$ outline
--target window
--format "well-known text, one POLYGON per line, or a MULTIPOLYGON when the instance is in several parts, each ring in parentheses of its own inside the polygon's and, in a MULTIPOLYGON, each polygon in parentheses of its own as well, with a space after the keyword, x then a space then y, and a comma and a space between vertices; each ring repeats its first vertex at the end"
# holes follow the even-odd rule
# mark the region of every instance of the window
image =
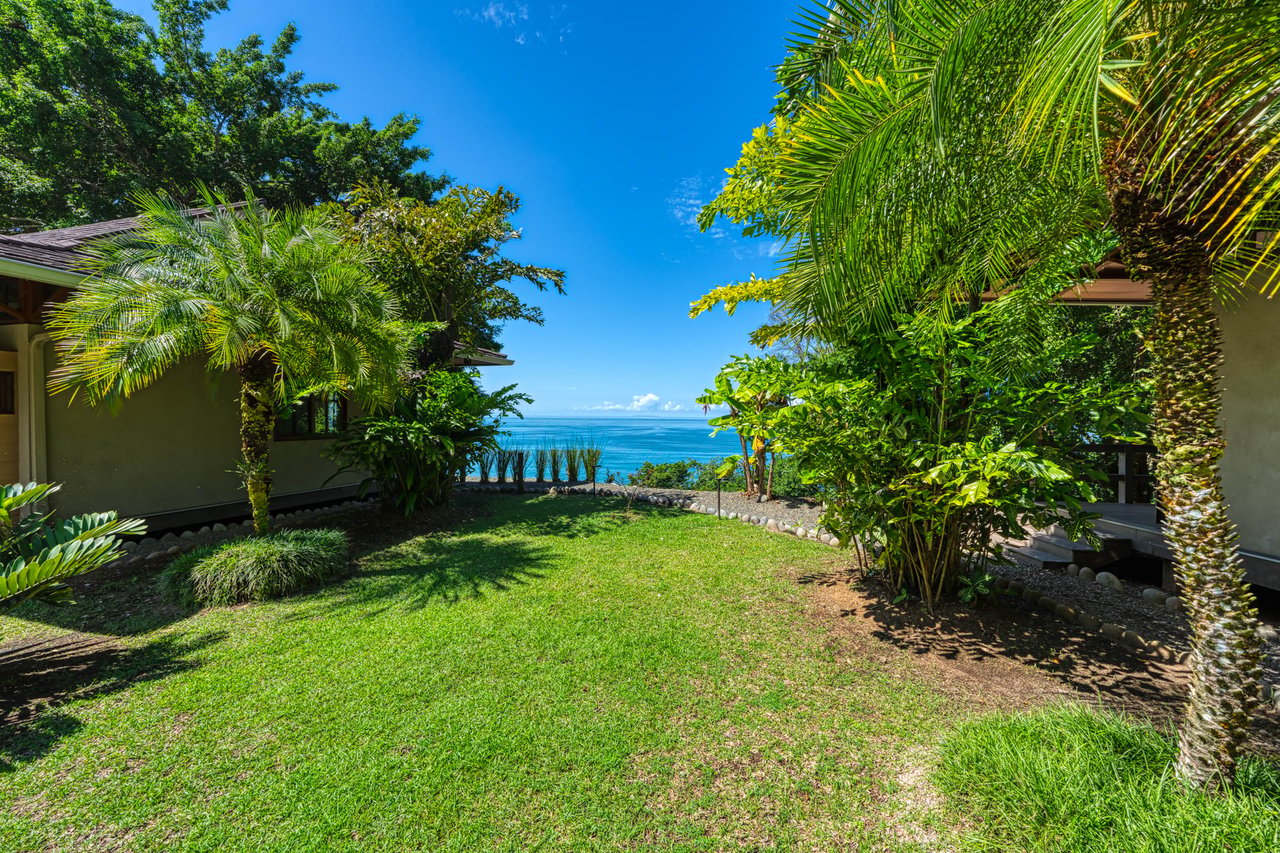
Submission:
POLYGON ((347 427, 347 405, 344 397, 329 395, 312 395, 295 404, 289 411, 277 417, 274 437, 276 441, 324 438, 332 437, 347 427))
POLYGON ((16 373, 12 371, 0 370, 0 415, 11 415, 16 413, 16 373))

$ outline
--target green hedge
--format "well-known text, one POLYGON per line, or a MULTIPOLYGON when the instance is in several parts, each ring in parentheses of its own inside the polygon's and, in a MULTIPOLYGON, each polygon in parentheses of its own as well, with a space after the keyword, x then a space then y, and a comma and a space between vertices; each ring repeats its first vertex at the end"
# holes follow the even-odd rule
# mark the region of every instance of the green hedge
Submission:
POLYGON ((160 584, 170 597, 187 606, 223 606, 277 598, 320 585, 345 573, 348 567, 348 542, 345 532, 333 529, 283 531, 197 550, 174 560, 160 574, 160 584))

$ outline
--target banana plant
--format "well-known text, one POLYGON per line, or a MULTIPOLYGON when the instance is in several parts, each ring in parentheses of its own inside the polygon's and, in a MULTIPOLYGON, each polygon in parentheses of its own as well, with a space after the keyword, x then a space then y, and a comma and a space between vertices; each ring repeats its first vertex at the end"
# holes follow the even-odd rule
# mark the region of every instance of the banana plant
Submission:
POLYGON ((0 486, 0 609, 5 609, 32 598, 55 604, 73 604, 72 591, 66 582, 70 578, 101 567, 123 555, 119 537, 145 533, 145 523, 137 519, 119 519, 114 512, 90 513, 58 520, 52 511, 42 512, 37 509, 38 504, 60 489, 60 485, 29 483, 0 486))

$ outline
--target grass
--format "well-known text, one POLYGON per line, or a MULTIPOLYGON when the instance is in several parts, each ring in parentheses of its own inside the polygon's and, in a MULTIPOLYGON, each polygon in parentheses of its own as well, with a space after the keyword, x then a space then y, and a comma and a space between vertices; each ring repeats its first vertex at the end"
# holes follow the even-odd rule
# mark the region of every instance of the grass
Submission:
POLYGON ((1258 851, 1280 851, 1280 768, 1251 759, 1242 764, 1235 788, 1219 798, 1183 791, 1169 773, 1177 745, 1152 727, 1097 710, 1076 706, 1061 706, 1030 714, 986 717, 961 724, 944 743, 938 785, 977 828, 965 848, 977 850, 1018 850, 1072 853, 1170 853, 1174 851, 1258 851))
POLYGON ((222 606, 273 599, 318 586, 344 573, 348 564, 348 539, 343 531, 331 529, 279 530, 264 536, 232 541, 186 554, 176 559, 162 571, 159 582, 170 598, 187 606, 196 604, 222 606))
POLYGON ((111 654, 70 700, 0 734, 0 848, 4 850, 259 851, 545 850, 931 850, 929 817, 917 826, 913 789, 901 779, 945 726, 944 700, 893 656, 850 661, 850 650, 811 614, 799 573, 828 570, 844 558, 821 546, 702 516, 585 497, 510 497, 485 502, 492 514, 359 556, 355 576, 317 592, 254 606, 169 615, 139 602, 140 582, 127 578, 93 587, 78 613, 29 606, 0 622, 5 639, 58 635, 71 625, 110 635, 111 654))

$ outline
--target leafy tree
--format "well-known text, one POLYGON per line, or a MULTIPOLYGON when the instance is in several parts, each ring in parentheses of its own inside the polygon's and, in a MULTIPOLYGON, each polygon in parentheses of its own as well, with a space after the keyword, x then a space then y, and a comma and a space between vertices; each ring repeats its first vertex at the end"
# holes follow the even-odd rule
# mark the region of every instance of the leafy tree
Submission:
POLYGON ((271 481, 269 453, 277 409, 311 393, 353 393, 368 403, 387 403, 397 390, 407 335, 397 318, 397 301, 372 277, 368 258, 340 238, 323 212, 316 208, 273 210, 255 201, 236 207, 206 189, 201 198, 212 213, 195 218, 174 201, 158 195, 140 195, 140 225, 135 231, 99 242, 90 252, 91 277, 54 311, 48 323, 62 361, 51 377, 51 389, 84 393, 90 404, 116 404, 154 382, 181 361, 203 355, 211 372, 234 371, 240 380, 241 473, 249 496, 256 532, 268 530, 271 481))
POLYGON ((518 404, 533 401, 510 386, 488 394, 478 387, 475 373, 437 369, 416 381, 409 390, 401 394, 389 412, 358 419, 329 448, 328 455, 349 470, 369 473, 364 488, 377 484, 383 500, 409 514, 421 509, 447 505, 453 482, 465 474, 480 454, 496 451, 500 415, 519 415, 518 404))
POLYGON ((740 457, 727 457, 721 474, 727 474, 736 465, 742 468, 746 496, 769 502, 773 496, 773 476, 779 450, 773 428, 777 413, 790 402, 789 395, 793 389, 794 372, 787 363, 776 357, 754 358, 743 356, 735 359, 716 376, 715 388, 706 390, 696 401, 703 406, 725 406, 728 413, 711 419, 716 433, 731 428, 738 434, 743 451, 740 457))
POLYGON ((400 115, 378 129, 366 119, 353 124, 338 120, 318 99, 337 88, 331 83, 305 83, 301 73, 285 66, 299 35, 290 24, 266 47, 260 35, 249 36, 233 47, 210 51, 204 45, 206 22, 228 6, 228 0, 155 0, 159 23, 154 30, 140 17, 117 10, 106 0, 0 0, 0 179, 0 201, 8 227, 26 229, 113 218, 129 214, 134 193, 160 188, 175 192, 200 183, 238 195, 244 187, 276 206, 336 200, 359 180, 386 179, 407 195, 431 198, 447 181, 411 171, 431 153, 409 142, 419 129, 419 120, 400 115))
POLYGON ((500 325, 515 319, 542 324, 542 310, 523 301, 506 284, 516 279, 524 279, 542 291, 550 287, 563 294, 563 271, 520 263, 501 255, 505 244, 521 236, 509 220, 519 209, 519 199, 511 192, 501 188, 493 192, 463 185, 456 186, 431 204, 401 196, 391 185, 381 182, 359 186, 335 213, 348 240, 364 249, 374 260, 376 275, 399 298, 408 319, 426 324, 431 332, 419 358, 423 369, 448 365, 454 355, 453 342, 475 347, 495 347, 500 325))
MULTIPOLYGON (((946 224, 962 218, 981 252, 962 255, 1015 268, 1039 256, 1040 231, 1053 243, 1071 235, 1070 220, 1094 227, 1093 205, 1114 234, 1131 278, 1151 281, 1155 315, 1150 337, 1155 370, 1159 494, 1193 628, 1192 683, 1177 764, 1179 778, 1209 789, 1230 780, 1258 696, 1259 648, 1254 610, 1221 487, 1220 334, 1214 300, 1257 272, 1271 293, 1278 279, 1280 177, 1274 154, 1280 138, 1280 23, 1269 0, 912 0, 907 3, 837 0, 812 14, 788 63, 798 110, 775 192, 793 220, 797 265, 813 272, 795 293, 795 304, 828 324, 883 307, 875 297, 912 282, 957 233, 946 224), (1077 186, 1082 205, 1066 217, 1035 202, 1040 184, 1067 191, 1077 186)), ((934 301, 939 307, 953 303, 952 291, 934 301)))
POLYGON ((66 580, 103 566, 124 555, 119 546, 121 536, 143 534, 146 528, 142 521, 135 519, 119 519, 115 512, 90 513, 59 520, 54 513, 35 510, 36 505, 60 489, 59 485, 30 483, 0 486, 0 610, 33 598, 55 604, 72 603, 72 592, 66 580))

